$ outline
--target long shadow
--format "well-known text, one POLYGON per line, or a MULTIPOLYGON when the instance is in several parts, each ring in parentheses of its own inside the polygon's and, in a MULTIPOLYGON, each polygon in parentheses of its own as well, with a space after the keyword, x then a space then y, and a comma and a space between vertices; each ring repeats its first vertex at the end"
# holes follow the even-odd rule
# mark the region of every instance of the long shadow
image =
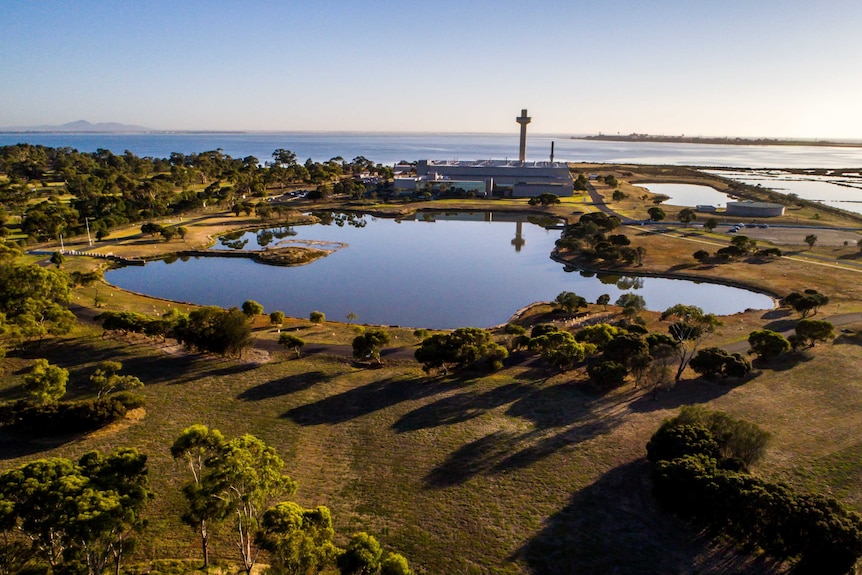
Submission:
POLYGON ((644 394, 630 404, 630 409, 635 412, 649 412, 668 409, 675 409, 683 405, 706 403, 724 395, 741 383, 737 381, 723 382, 719 383, 700 379, 679 381, 670 391, 663 391, 654 397, 651 393, 644 394))
POLYGON ((441 399, 435 402, 418 408, 406 414, 393 424, 393 429, 400 433, 458 423, 472 419, 482 414, 486 411, 506 404, 528 393, 529 389, 525 386, 517 384, 509 384, 494 389, 485 393, 465 392, 454 396, 441 399))
POLYGON ((790 316, 792 314, 791 310, 783 308, 776 309, 770 310, 762 314, 761 319, 772 320, 776 320, 790 316))
POLYGON ((25 456, 32 455, 51 450, 66 444, 76 441, 80 436, 71 436, 40 438, 36 440, 24 437, 18 437, 13 434, 0 433, 0 460, 10 460, 25 456))
POLYGON ((606 575, 610 573, 633 575, 651 575, 659 573, 715 573, 768 574, 781 572, 783 566, 763 559, 756 559, 740 554, 732 545, 713 542, 658 509, 653 499, 648 478, 648 465, 643 459, 609 470, 594 483, 575 493, 567 505, 549 518, 541 531, 524 544, 510 559, 526 564, 530 573, 537 575, 606 575))
POLYGON ((270 381, 251 388, 244 391, 237 396, 238 399, 246 401, 258 401, 289 394, 295 393, 309 388, 315 385, 329 380, 331 376, 319 371, 314 371, 285 377, 279 380, 270 381))
POLYGON ((459 484, 481 474, 495 474, 526 467, 569 447, 611 431, 623 421, 628 412, 628 397, 602 398, 594 399, 571 385, 561 384, 534 391, 526 387, 528 392, 514 401, 507 411, 507 415, 531 420, 536 425, 528 432, 497 431, 463 446, 452 453, 425 477, 425 483, 430 488, 441 488, 459 484), (558 429, 556 433, 547 430, 558 429))
POLYGON ((282 417, 304 426, 344 423, 351 420, 397 404, 403 401, 427 397, 461 385, 458 380, 447 380, 418 378, 402 379, 389 378, 377 381, 316 402, 296 407, 284 413, 282 417))
POLYGON ((772 321, 763 326, 763 329, 768 329, 780 333, 792 330, 796 326, 797 320, 795 319, 782 319, 778 320, 772 321))

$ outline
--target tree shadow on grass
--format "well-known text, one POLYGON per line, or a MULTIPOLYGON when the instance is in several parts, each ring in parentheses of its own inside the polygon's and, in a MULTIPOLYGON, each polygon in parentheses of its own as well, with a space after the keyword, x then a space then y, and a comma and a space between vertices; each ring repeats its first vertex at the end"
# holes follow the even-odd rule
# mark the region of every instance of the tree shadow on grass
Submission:
POLYGON ((792 314, 792 310, 785 308, 778 308, 765 312, 761 317, 761 319, 770 320, 778 320, 784 318, 786 318, 792 314))
POLYGON ((513 469, 524 468, 567 448, 611 431, 623 422, 628 412, 629 394, 594 398, 570 384, 560 384, 537 390, 524 386, 522 395, 516 398, 506 412, 508 416, 531 420, 534 424, 529 431, 497 431, 458 448, 424 478, 428 488, 442 488, 460 484, 478 475, 504 473, 513 469))
POLYGON ((771 330, 775 332, 781 333, 793 330, 799 319, 794 318, 792 319, 781 319, 770 322, 764 325, 762 329, 766 329, 771 330))
POLYGON ((417 378, 404 379, 390 378, 372 382, 366 385, 311 403, 293 408, 283 414, 282 417, 304 426, 343 423, 397 404, 403 401, 424 398, 462 385, 458 380, 417 378))
POLYGON ((663 573, 721 573, 764 574, 783 572, 786 566, 766 560, 742 555, 730 544, 715 543, 658 509, 652 496, 646 460, 639 460, 610 470, 594 483, 575 493, 567 505, 548 519, 541 531, 524 544, 510 559, 525 564, 534 575, 583 575, 617 573, 631 575, 663 573))
POLYGON ((236 398, 246 401, 258 401, 291 394, 313 387, 314 385, 328 381, 332 377, 323 372, 314 371, 285 377, 279 380, 269 381, 248 389, 239 394, 236 398))
POLYGON ((10 460, 51 450, 76 441, 81 437, 81 435, 33 439, 25 437, 19 437, 14 434, 8 434, 4 432, 0 432, 0 460, 10 460))
POLYGON ((661 392, 655 396, 651 393, 645 393, 631 403, 629 407, 633 412, 650 412, 660 410, 675 409, 683 405, 706 403, 724 395, 748 380, 732 380, 717 382, 697 378, 689 380, 680 380, 671 390, 661 392))
POLYGON ((413 431, 458 423, 472 419, 484 413, 488 410, 504 405, 528 393, 529 389, 525 386, 517 384, 510 384, 495 388, 485 393, 479 393, 471 391, 444 398, 416 409, 406 414, 393 424, 393 429, 400 433, 413 431))

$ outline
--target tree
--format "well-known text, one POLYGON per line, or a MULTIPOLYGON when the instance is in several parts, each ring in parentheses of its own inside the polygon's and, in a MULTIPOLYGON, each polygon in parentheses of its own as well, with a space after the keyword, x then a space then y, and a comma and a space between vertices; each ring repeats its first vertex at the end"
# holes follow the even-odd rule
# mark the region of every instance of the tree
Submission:
POLYGON ((352 343, 353 351, 353 357, 356 359, 364 359, 373 358, 378 364, 382 363, 380 359, 380 353, 384 345, 389 344, 390 338, 388 331, 380 329, 368 329, 362 334, 354 338, 352 343))
POLYGON ((282 474, 283 462, 275 450, 253 435, 247 434, 224 443, 219 452, 205 461, 206 470, 203 480, 204 489, 226 507, 229 516, 233 517, 233 541, 239 552, 243 570, 250 575, 257 561, 260 550, 255 543, 254 537, 260 527, 263 513, 278 498, 291 495, 297 486, 291 478, 282 474))
POLYGON ((407 559, 398 553, 387 553, 381 564, 380 575, 414 575, 414 573, 409 567, 407 559))
POLYGON ((620 295, 614 304, 623 308, 623 315, 629 318, 632 318, 638 315, 646 306, 646 302, 642 296, 629 292, 620 295))
POLYGON ((197 424, 185 429, 174 442, 170 449, 171 454, 175 461, 184 460, 191 474, 191 480, 184 484, 183 491, 188 507, 182 516, 183 522, 195 529, 201 539, 201 549, 205 569, 209 564, 209 550, 208 545, 212 523, 222 520, 226 517, 227 507, 221 504, 222 500, 216 498, 204 486, 205 462, 213 457, 223 448, 224 438, 218 430, 210 429, 203 425, 197 424))
POLYGON ((755 249, 756 245, 756 241, 751 239, 747 236, 743 235, 739 235, 731 238, 731 244, 735 246, 741 250, 743 254, 749 253, 755 249))
POLYGON ((78 573, 83 568, 89 575, 101 575, 112 561, 116 573, 120 573, 123 556, 132 548, 135 533, 143 528, 142 509, 153 496, 148 487, 146 457, 135 449, 120 448, 107 455, 95 451, 84 454, 77 463, 61 458, 36 460, 0 474, 0 496, 4 526, 13 528, 29 539, 35 552, 58 572, 78 573))
POLYGON ((698 350, 699 345, 704 338, 722 324, 714 314, 706 314, 700 307, 677 304, 664 311, 661 316, 662 321, 670 320, 674 323, 669 326, 669 333, 676 343, 675 351, 679 358, 679 366, 674 380, 679 381, 685 369, 698 350))
POLYGON ((449 369, 463 369, 483 363, 489 370, 496 371, 502 367, 502 360, 508 357, 508 350, 494 342, 490 333, 484 329, 476 328, 459 328, 450 333, 435 334, 423 341, 415 352, 415 359, 424 365, 422 369, 428 372, 442 368, 444 373, 448 373, 449 369))
POLYGON ((16 343, 49 335, 61 335, 69 332, 77 322, 76 318, 66 307, 70 300, 71 294, 68 278, 63 272, 34 265, 22 265, 12 262, 0 263, 0 314, 5 315, 6 325, 6 338, 16 343))
POLYGON ((90 383, 99 390, 98 397, 117 391, 127 391, 142 388, 143 384, 139 378, 129 375, 118 375, 122 368, 122 363, 117 361, 104 361, 99 363, 96 370, 90 377, 90 383))
POLYGON ((578 309, 587 307, 587 303, 586 299, 572 292, 565 291, 562 292, 556 297, 555 302, 566 312, 570 314, 575 313, 578 309))
POLYGON ((52 253, 50 260, 50 263, 55 265, 58 269, 61 268, 66 259, 64 253, 57 251, 52 253))
POLYGON ((262 314, 264 310, 263 306, 259 303, 253 300, 246 300, 242 305, 242 312, 250 319, 251 319, 258 315, 262 314))
POLYGON ((704 228, 707 232, 711 232, 717 227, 718 223, 717 219, 715 218, 708 218, 704 223, 704 228))
POLYGON ((349 312, 346 317, 349 323, 356 320, 360 316, 354 312, 349 312))
POLYGON ((33 400, 39 403, 53 403, 60 399, 65 393, 69 373, 67 369, 52 365, 45 359, 36 359, 30 373, 24 376, 24 382, 23 389, 33 400))
POLYGON ((697 262, 703 263, 709 259, 710 255, 708 251, 702 249, 694 252, 693 257, 697 262))
POLYGON ((607 306, 610 302, 610 298, 611 299, 609 294, 603 294, 597 297, 596 304, 599 305, 603 306, 603 310, 607 312, 607 306))
POLYGON ((180 226, 175 229, 176 233, 180 238, 180 239, 184 241, 188 231, 187 227, 180 226))
POLYGON ((334 531, 329 509, 322 505, 312 509, 305 509, 292 502, 282 502, 264 512, 261 524, 262 528, 257 537, 258 545, 270 553, 270 567, 268 572, 274 575, 301 575, 309 573, 317 573, 335 564, 336 558, 343 552, 333 544, 334 531))
POLYGON ((296 354, 298 360, 301 356, 301 348, 306 345, 306 341, 298 337, 288 333, 282 333, 279 338, 279 344, 286 348, 292 348, 296 354))
POLYGON ((768 329, 752 331, 748 337, 748 342, 751 348, 749 352, 756 354, 760 359, 767 360, 778 356, 785 352, 790 351, 791 347, 790 342, 781 334, 768 329))
POLYGON ((660 206, 655 206, 648 209, 647 212, 649 214, 650 220, 658 222, 664 220, 666 216, 665 212, 660 206))
POLYGON ((550 193, 543 193, 538 196, 532 197, 528 200, 529 205, 539 205, 546 206, 554 204, 559 204, 560 200, 558 196, 554 194, 550 193))
POLYGON ((809 249, 813 248, 818 239, 817 235, 811 234, 805 236, 804 241, 809 247, 809 249))
POLYGON ((325 322, 325 313, 318 311, 312 311, 309 316, 309 320, 313 323, 318 324, 325 322))
POLYGON ((180 342, 192 349, 234 356, 241 356, 243 349, 250 344, 251 329, 246 315, 236 308, 226 310, 213 306, 205 306, 191 311, 188 316, 180 319, 174 329, 175 335, 180 342))
POLYGON ((271 325, 276 326, 279 332, 279 334, 285 319, 285 314, 280 311, 274 311, 269 314, 269 317, 271 325))
POLYGON ((612 197, 613 201, 621 201, 627 198, 627 194, 618 189, 617 189, 613 191, 612 197))
POLYGON ((694 209, 690 208, 684 208, 677 213, 676 219, 686 225, 687 225, 693 221, 697 220, 697 214, 694 209))
POLYGON ((624 381, 627 371, 625 367, 621 364, 611 360, 605 359, 588 364, 587 371, 591 379, 602 387, 615 387, 621 385, 624 381))
POLYGON ((823 320, 823 321, 808 319, 802 319, 795 325, 795 332, 797 337, 801 340, 808 343, 808 347, 813 347, 818 342, 822 342, 835 337, 833 329, 834 327, 831 322, 823 320))
POLYGON ((382 549, 376 538, 364 532, 358 532, 351 538, 343 554, 338 557, 337 564, 342 575, 376 575, 380 570, 380 563, 382 555, 382 549))

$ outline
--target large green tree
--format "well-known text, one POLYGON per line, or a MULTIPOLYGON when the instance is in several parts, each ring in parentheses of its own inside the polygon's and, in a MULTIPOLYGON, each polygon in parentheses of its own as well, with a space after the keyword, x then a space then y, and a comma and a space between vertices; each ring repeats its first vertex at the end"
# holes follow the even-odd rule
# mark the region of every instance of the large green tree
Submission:
POLYGON ((282 502, 264 512, 261 524, 262 528, 258 535, 258 545, 270 553, 270 567, 268 572, 274 575, 302 575, 319 572, 334 565, 337 557, 343 552, 333 544, 334 532, 330 513, 328 507, 320 506, 313 509, 305 509, 293 502, 282 502))
POLYGON ((700 307, 678 304, 664 311, 661 315, 661 321, 671 321, 668 332, 677 344, 674 349, 679 358, 679 365, 674 380, 679 381, 685 369, 698 350, 700 343, 721 324, 717 317, 713 314, 704 313, 700 307))
POLYGON ((211 485, 204 482, 207 461, 219 453, 225 442, 223 435, 216 429, 210 429, 203 425, 197 424, 185 429, 174 442, 170 449, 172 457, 177 461, 182 461, 188 469, 191 477, 182 488, 188 507, 181 517, 183 522, 196 530, 200 537, 202 555, 205 568, 209 566, 209 541, 213 524, 224 519, 229 509, 222 499, 217 498, 210 490, 211 485))
POLYGON ((225 506, 232 521, 233 542, 238 550, 243 570, 250 575, 257 561, 260 549, 255 542, 255 536, 260 528, 264 512, 278 499, 291 495, 295 490, 296 484, 290 477, 282 473, 284 463, 275 450, 253 435, 247 434, 226 442, 217 453, 205 462, 206 470, 203 480, 204 489, 225 506))
POLYGON ((450 369, 461 369, 482 364, 493 371, 502 367, 502 360, 509 356, 506 348, 495 343, 490 333, 486 330, 478 328, 459 328, 450 333, 442 334, 437 334, 425 339, 415 353, 415 358, 422 364, 425 372, 440 369, 445 373, 450 369))
POLYGON ((0 524, 19 533, 31 541, 33 552, 59 572, 62 568, 85 569, 89 575, 101 575, 111 564, 119 575, 123 558, 133 546, 135 534, 145 525, 141 514, 145 504, 154 496, 148 488, 146 457, 135 449, 120 448, 107 455, 96 452, 86 453, 77 463, 61 458, 35 460, 0 475, 0 524))
POLYGON ((35 401, 41 403, 49 403, 56 402, 65 395, 69 372, 65 369, 51 364, 45 359, 36 359, 30 373, 25 375, 23 389, 35 401))
POLYGON ((390 336, 388 332, 384 330, 371 328, 354 338, 352 343, 353 353, 353 357, 360 360, 368 358, 374 359, 378 364, 381 363, 380 354, 384 345, 388 344, 390 340, 390 336))

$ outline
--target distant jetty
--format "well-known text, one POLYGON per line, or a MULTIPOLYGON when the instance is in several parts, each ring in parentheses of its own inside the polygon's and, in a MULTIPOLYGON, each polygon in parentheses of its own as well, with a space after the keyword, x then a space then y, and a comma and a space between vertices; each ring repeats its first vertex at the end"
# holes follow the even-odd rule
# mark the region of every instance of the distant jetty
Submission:
POLYGON ((668 136, 661 135, 633 134, 626 135, 610 135, 572 136, 571 139, 620 142, 644 142, 700 144, 761 146, 806 146, 862 148, 862 142, 815 140, 803 140, 791 139, 710 137, 668 136))

